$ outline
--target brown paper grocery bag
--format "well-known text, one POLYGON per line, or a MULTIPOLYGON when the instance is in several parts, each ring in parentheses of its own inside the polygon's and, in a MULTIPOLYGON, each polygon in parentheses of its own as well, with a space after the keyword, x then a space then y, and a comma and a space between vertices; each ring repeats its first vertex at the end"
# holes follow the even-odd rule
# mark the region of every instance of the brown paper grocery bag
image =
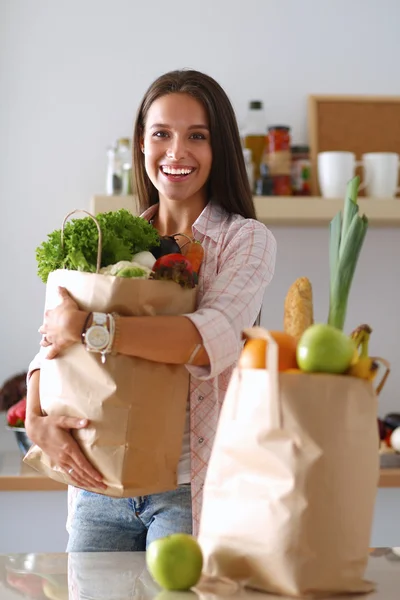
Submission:
MULTIPOLYGON (((188 370, 182 365, 162 364, 123 355, 109 356, 103 365, 99 354, 88 352, 83 344, 75 344, 54 360, 43 360, 40 379, 41 408, 49 415, 62 415, 86 418, 91 422, 89 427, 73 433, 87 458, 104 477, 107 486, 106 495, 126 497, 162 492, 176 487, 176 472, 181 450, 189 382, 188 370)), ((83 310, 118 313, 125 316, 153 315, 176 315, 193 312, 195 305, 195 290, 185 290, 173 282, 131 279, 72 271, 61 270, 50 273, 46 293, 46 309, 53 307, 59 302, 57 291, 58 286, 65 287, 83 310)), ((23 461, 55 480, 68 484, 73 483, 68 474, 58 469, 37 446, 32 446, 23 461)), ((90 489, 100 493, 100 489, 90 489)))
MULTIPOLYGON (((108 490, 93 488, 89 490, 111 496, 126 497, 157 493, 177 488, 177 467, 181 453, 185 418, 189 389, 189 375, 185 366, 158 363, 124 355, 108 356, 103 365, 100 354, 88 352, 83 344, 75 344, 55 359, 42 361, 40 383, 41 409, 49 415, 61 415, 86 418, 91 422, 87 428, 74 431, 74 436, 86 457, 103 476, 108 490)), ((182 289, 176 282, 120 278, 108 275, 67 270, 56 270, 49 275, 46 290, 45 310, 55 307, 60 301, 57 287, 64 286, 84 311, 113 312, 126 316, 177 315, 194 312, 196 303, 196 289, 182 289)), ((68 474, 58 468, 38 446, 32 446, 23 461, 37 470, 62 483, 75 485, 68 474)), ((99 255, 101 250, 101 234, 99 230, 99 255)))
POLYGON ((230 578, 250 587, 276 594, 299 597, 313 597, 371 591, 374 585, 363 578, 368 558, 370 538, 379 472, 377 416, 377 398, 371 383, 347 376, 321 374, 277 373, 278 356, 277 345, 267 332, 258 328, 258 334, 268 339, 268 370, 235 369, 224 401, 205 483, 199 537, 205 558, 204 575, 230 578))

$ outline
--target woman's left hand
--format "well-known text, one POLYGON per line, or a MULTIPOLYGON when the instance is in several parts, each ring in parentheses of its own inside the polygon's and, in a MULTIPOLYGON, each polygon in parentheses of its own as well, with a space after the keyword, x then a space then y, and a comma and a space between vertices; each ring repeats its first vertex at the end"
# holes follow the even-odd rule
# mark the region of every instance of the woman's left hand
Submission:
POLYGON ((55 308, 45 311, 43 324, 39 329, 39 333, 43 335, 40 345, 44 347, 48 348, 47 358, 52 359, 59 355, 62 350, 64 350, 74 343, 79 342, 81 329, 85 318, 85 313, 79 310, 78 304, 74 301, 65 288, 59 286, 58 291, 62 302, 55 308))

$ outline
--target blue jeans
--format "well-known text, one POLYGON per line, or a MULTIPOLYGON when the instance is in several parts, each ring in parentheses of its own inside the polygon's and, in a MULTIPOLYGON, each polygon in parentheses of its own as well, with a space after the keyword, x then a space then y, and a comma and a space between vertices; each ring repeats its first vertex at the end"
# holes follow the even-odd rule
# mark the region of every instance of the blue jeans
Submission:
POLYGON ((76 498, 74 514, 71 520, 67 552, 119 552, 145 551, 147 547, 153 540, 174 533, 192 533, 191 486, 182 484, 172 491, 140 497, 128 498, 115 498, 81 490, 76 498))

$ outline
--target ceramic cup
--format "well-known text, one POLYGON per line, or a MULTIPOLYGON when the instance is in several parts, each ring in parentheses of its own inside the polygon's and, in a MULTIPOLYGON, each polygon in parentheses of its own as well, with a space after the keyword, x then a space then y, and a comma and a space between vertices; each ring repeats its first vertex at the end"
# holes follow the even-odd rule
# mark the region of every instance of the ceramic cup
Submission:
MULTIPOLYGON (((354 153, 345 151, 326 151, 318 154, 318 179, 321 195, 325 198, 344 198, 348 182, 355 176, 355 171, 357 166, 363 166, 362 161, 357 161, 354 153)), ((367 177, 360 183, 359 190, 362 190, 366 185, 367 177)))
POLYGON ((400 162, 400 158, 399 154, 387 152, 371 152, 362 155, 362 160, 368 182, 366 188, 366 195, 370 197, 391 199, 395 197, 400 191, 398 186, 400 162))

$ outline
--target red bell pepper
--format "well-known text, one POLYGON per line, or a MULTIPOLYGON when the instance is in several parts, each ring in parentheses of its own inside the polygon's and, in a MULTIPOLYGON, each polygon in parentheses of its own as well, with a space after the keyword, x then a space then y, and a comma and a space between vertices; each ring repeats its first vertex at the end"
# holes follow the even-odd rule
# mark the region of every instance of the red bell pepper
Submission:
POLYGON ((21 400, 11 407, 7 412, 7 422, 9 426, 16 427, 24 427, 25 420, 26 416, 26 398, 22 398, 21 400))

